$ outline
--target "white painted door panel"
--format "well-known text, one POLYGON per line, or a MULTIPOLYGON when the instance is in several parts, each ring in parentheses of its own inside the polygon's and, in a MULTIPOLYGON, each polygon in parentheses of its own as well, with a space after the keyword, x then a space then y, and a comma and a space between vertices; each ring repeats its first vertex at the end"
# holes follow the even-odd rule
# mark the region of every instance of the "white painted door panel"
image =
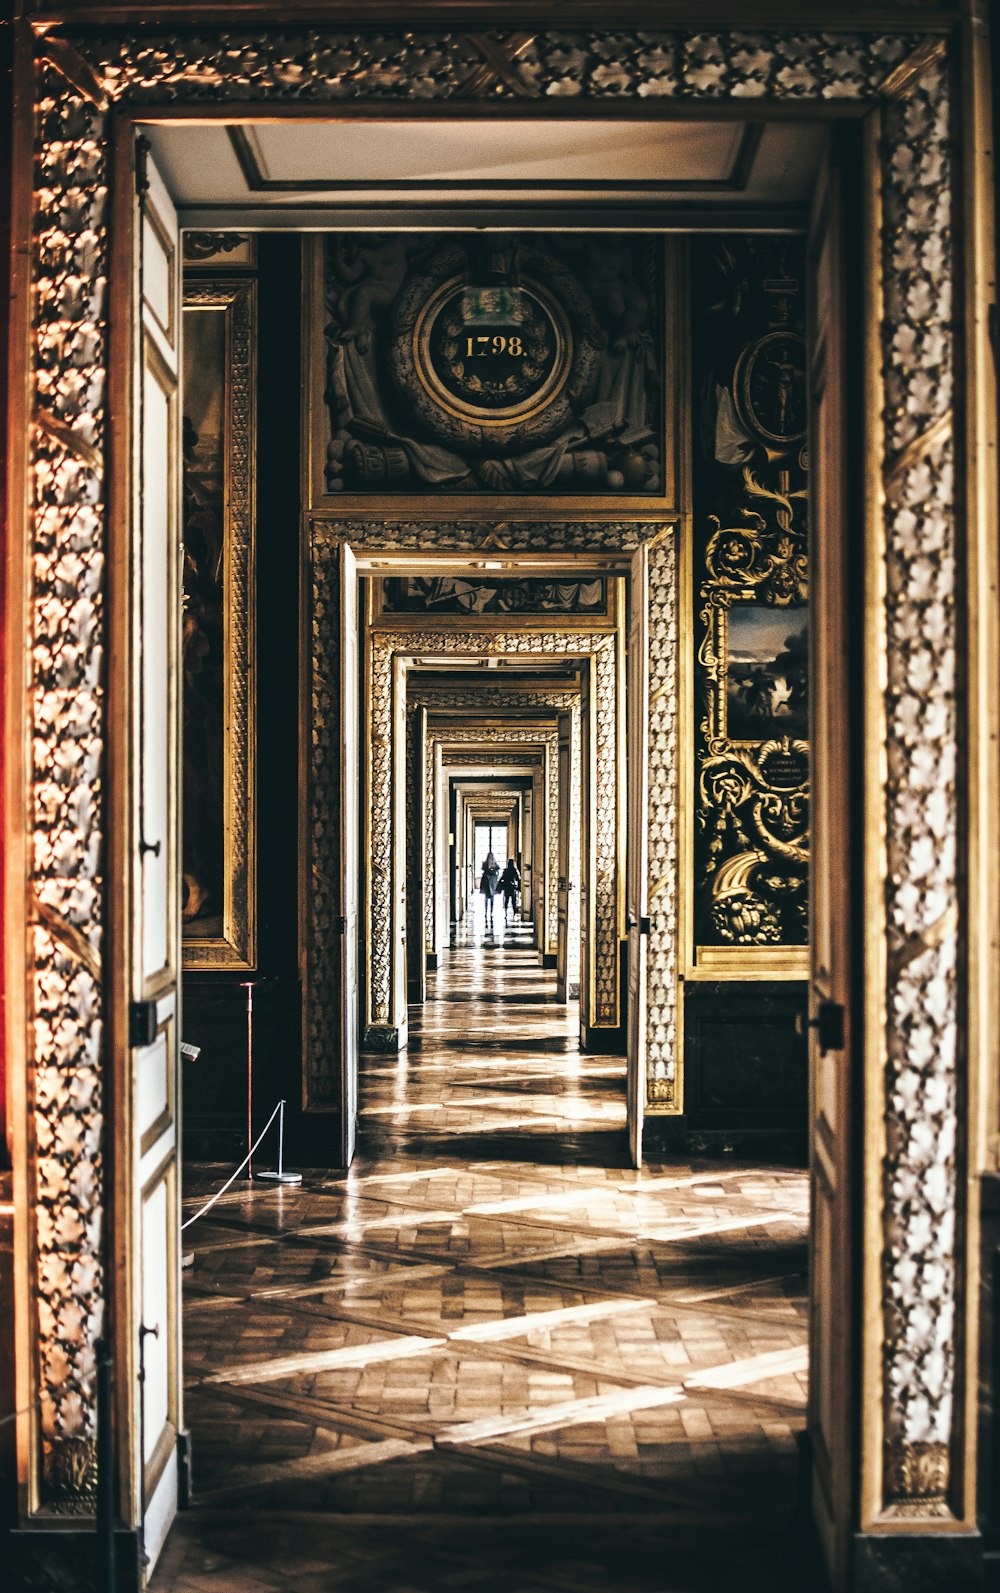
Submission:
POLYGON ((358 1104, 359 1003, 358 948, 359 823, 360 819, 359 789, 360 777, 358 657, 358 581, 355 557, 347 545, 341 548, 341 676, 340 680, 341 778, 340 936, 341 941, 341 1164, 348 1168, 355 1152, 358 1104))
POLYGON ((626 777, 628 826, 627 839, 627 923, 628 943, 627 1034, 627 1117, 630 1155, 634 1167, 641 1166, 646 1082, 646 999, 648 932, 647 802, 648 752, 648 554, 644 545, 633 554, 630 587, 630 616, 626 681, 627 703, 627 744, 626 777))
POLYGON ((814 1517, 834 1589, 847 1587, 855 1467, 851 1388, 853 1345, 850 987, 852 855, 856 832, 850 820, 851 769, 854 752, 848 682, 850 607, 860 603, 848 566, 849 540, 856 533, 845 447, 849 413, 845 337, 845 194, 831 158, 817 185, 809 250, 812 322, 810 350, 812 581, 810 685, 813 786, 812 800, 810 1114, 812 1261, 810 1272, 810 1388, 809 1421, 814 1517))
POLYGON ((131 647, 131 800, 129 820, 130 895, 134 906, 129 989, 130 1000, 132 1163, 130 1182, 134 1241, 134 1290, 127 1361, 134 1368, 138 1390, 137 1431, 132 1462, 148 1566, 154 1564, 178 1505, 177 1439, 181 1427, 179 1199, 179 1020, 180 501, 179 418, 180 249, 176 214, 164 184, 151 161, 145 166, 148 183, 137 203, 136 365, 133 374, 133 409, 138 431, 133 456, 131 647))

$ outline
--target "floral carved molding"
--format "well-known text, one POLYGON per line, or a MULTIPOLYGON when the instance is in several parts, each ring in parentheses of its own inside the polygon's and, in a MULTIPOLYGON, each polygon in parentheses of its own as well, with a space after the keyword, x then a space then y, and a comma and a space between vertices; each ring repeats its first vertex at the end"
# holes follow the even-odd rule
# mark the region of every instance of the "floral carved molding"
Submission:
MULTIPOLYGON (((579 99, 594 102, 665 100, 813 103, 848 99, 882 104, 882 220, 886 631, 886 985, 883 1192, 885 1511, 926 1517, 945 1513, 956 1447, 954 1315, 959 1284, 950 1239, 961 1210, 954 1151, 958 1123, 960 974, 959 814, 954 575, 957 535, 950 404, 958 337, 952 318, 953 113, 943 44, 915 35, 728 32, 332 33, 64 38, 57 29, 36 40, 34 175, 30 583, 25 599, 29 633, 27 827, 29 836, 28 1085, 37 1389, 41 1405, 40 1496, 44 1509, 89 1509, 93 1482, 93 1343, 102 1326, 105 1283, 101 1268, 104 1051, 101 948, 107 909, 103 851, 105 632, 108 169, 114 107, 234 102, 304 103, 579 99)), ((674 1102, 675 809, 673 544, 669 538, 651 552, 649 1100, 674 1102)), ((632 547, 650 528, 510 527, 507 546, 632 547)), ((312 1057, 335 1055, 329 1013, 318 994, 329 976, 315 929, 310 938, 306 1032, 312 1057)), ((478 546, 483 528, 379 527, 384 546, 478 546)), ((335 721, 336 627, 329 625, 311 677, 313 711, 335 721)), ((327 767, 312 769, 308 838, 313 863, 334 811, 327 767)), ((313 543, 312 600, 328 601, 331 577, 313 543)), ((328 908, 316 868, 318 930, 328 908)))

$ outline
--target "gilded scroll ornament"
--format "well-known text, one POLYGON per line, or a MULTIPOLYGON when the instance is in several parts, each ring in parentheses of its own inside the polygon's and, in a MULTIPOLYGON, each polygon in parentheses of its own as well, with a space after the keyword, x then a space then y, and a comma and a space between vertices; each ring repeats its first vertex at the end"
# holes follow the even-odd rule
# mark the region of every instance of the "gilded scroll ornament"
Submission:
POLYGON ((804 282, 803 246, 791 239, 732 238, 695 244, 696 326, 695 378, 701 428, 695 473, 696 690, 696 938, 699 945, 749 949, 808 945, 808 804, 809 790, 807 609, 809 585, 806 513, 804 282))

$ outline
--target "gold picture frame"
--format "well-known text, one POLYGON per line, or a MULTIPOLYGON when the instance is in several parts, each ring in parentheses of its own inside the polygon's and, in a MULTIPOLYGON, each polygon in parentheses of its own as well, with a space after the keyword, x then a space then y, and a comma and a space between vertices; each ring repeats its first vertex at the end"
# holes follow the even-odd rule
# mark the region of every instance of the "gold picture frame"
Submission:
POLYGON ((255 494, 256 282, 250 278, 189 279, 184 287, 185 572, 184 623, 184 904, 182 912, 182 960, 185 971, 250 971, 257 965, 255 494), (192 850, 199 859, 210 853, 213 890, 204 904, 218 909, 203 916, 189 912, 196 886, 204 889, 193 872, 192 850), (197 847, 197 803, 203 803, 203 846, 197 847), (198 749, 207 761, 200 773, 194 762, 198 749), (208 677, 199 694, 196 676, 204 671, 208 677), (192 501, 200 484, 201 502, 192 501))

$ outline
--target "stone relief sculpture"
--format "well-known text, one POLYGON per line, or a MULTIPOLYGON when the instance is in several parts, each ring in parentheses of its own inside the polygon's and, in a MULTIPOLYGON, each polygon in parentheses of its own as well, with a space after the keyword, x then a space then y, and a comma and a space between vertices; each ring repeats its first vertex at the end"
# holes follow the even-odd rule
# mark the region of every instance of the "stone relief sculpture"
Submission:
POLYGON ((526 579, 466 579, 448 576, 389 577, 381 583, 381 613, 484 614, 488 615, 600 613, 607 609, 608 597, 607 581, 599 577, 569 581, 526 579))
POLYGON ((324 295, 329 431, 325 472, 328 492, 656 493, 662 484, 662 250, 655 240, 624 236, 489 235, 488 239, 390 233, 377 235, 333 234, 325 242, 324 295))

